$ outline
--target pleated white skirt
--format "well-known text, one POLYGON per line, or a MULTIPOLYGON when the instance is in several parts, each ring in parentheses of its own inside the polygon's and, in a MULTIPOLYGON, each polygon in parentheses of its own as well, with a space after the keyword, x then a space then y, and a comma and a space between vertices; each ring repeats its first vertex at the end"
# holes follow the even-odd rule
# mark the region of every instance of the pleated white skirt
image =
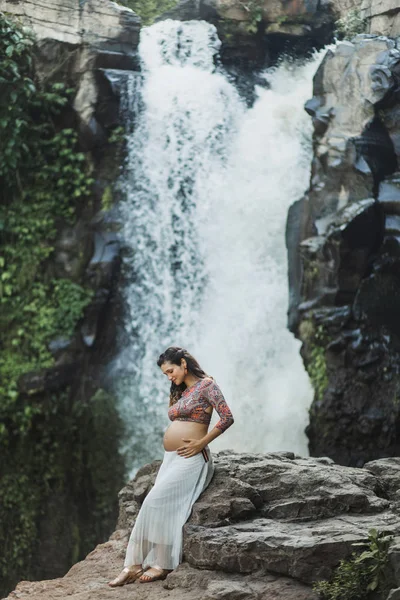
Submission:
POLYGON ((175 569, 181 561, 182 555, 182 528, 189 517, 194 503, 210 482, 214 471, 214 466, 208 446, 205 450, 209 459, 207 463, 202 453, 189 458, 180 457, 176 451, 166 451, 154 485, 144 501, 137 518, 128 543, 124 566, 137 565, 141 564, 145 567, 157 566, 169 570, 175 569))

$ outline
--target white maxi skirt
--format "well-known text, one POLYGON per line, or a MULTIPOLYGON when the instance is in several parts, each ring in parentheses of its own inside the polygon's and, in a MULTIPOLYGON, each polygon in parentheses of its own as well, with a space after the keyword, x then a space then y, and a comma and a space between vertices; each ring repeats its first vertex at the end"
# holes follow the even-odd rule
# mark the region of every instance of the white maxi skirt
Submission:
POLYGON ((189 458, 180 457, 176 451, 166 451, 153 487, 145 499, 140 510, 129 540, 124 565, 125 567, 142 564, 145 568, 153 566, 157 566, 167 570, 174 570, 182 560, 182 528, 189 517, 194 503, 213 478, 214 466, 208 446, 205 450, 209 459, 206 463, 203 453, 199 453, 189 458))

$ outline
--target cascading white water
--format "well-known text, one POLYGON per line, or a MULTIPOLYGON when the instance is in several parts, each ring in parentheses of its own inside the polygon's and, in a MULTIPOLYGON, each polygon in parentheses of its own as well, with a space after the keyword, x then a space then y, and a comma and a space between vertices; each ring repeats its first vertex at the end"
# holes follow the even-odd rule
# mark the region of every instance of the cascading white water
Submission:
POLYGON ((215 450, 227 447, 250 451, 291 450, 306 454, 305 428, 312 391, 299 354, 299 344, 285 328, 288 299, 284 229, 288 207, 308 186, 311 151, 311 125, 302 105, 311 93, 311 81, 319 56, 304 66, 288 62, 266 75, 272 89, 258 89, 258 99, 249 110, 225 75, 213 65, 220 44, 213 26, 204 22, 164 21, 142 31, 140 49, 143 77, 140 89, 132 80, 125 99, 132 127, 128 145, 128 163, 124 178, 126 198, 122 209, 123 237, 133 251, 126 261, 131 281, 126 291, 129 343, 119 358, 121 409, 130 434, 126 450, 134 467, 162 454, 161 436, 167 424, 168 382, 155 364, 159 354, 169 345, 184 346, 197 357, 203 368, 217 379, 235 415, 235 425, 211 445, 215 450))

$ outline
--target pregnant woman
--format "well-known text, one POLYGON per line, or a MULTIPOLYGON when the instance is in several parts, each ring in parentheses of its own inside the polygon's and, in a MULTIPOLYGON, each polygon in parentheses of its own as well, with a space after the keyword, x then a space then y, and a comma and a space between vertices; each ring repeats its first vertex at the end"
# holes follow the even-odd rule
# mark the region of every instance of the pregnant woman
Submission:
POLYGON ((226 430, 233 422, 232 414, 216 382, 203 371, 198 363, 187 350, 176 347, 169 347, 156 362, 171 383, 170 394, 169 418, 172 422, 164 436, 164 457, 153 488, 144 500, 129 540, 125 561, 125 567, 118 577, 108 584, 113 587, 130 583, 138 579, 142 583, 163 579, 180 564, 182 549, 182 529, 190 514, 193 504, 208 485, 213 475, 213 464, 208 444, 226 430), (218 412, 220 419, 209 433, 208 429, 213 409, 218 412))

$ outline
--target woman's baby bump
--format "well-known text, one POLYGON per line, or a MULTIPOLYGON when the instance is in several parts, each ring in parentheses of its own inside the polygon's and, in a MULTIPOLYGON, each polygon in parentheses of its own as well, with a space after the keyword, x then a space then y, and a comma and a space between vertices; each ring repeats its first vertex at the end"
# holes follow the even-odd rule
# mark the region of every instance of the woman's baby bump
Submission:
POLYGON ((202 439, 206 434, 208 429, 208 425, 188 421, 176 420, 171 423, 164 435, 164 447, 166 451, 173 451, 180 447, 184 444, 183 439, 202 439))

